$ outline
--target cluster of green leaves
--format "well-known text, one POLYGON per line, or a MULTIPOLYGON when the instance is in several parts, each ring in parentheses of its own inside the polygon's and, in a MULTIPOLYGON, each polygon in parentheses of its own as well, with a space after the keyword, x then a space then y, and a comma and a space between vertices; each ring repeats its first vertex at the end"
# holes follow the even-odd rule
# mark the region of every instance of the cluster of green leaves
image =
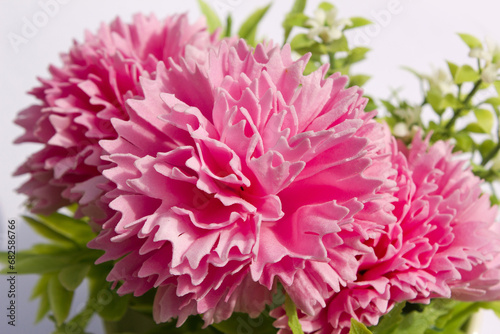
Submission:
MULTIPOLYGON (((56 213, 49 216, 24 217, 25 222, 35 231, 50 242, 35 245, 30 249, 16 253, 15 271, 19 274, 36 274, 40 277, 32 292, 32 299, 39 299, 39 308, 35 322, 39 321, 48 315, 55 323, 56 329, 55 333, 66 333, 69 327, 73 333, 84 333, 88 322, 96 312, 104 319, 113 320, 121 318, 127 308, 127 297, 119 297, 109 286, 105 279, 111 268, 109 265, 95 265, 94 263, 102 253, 98 251, 87 248, 87 243, 96 236, 87 221, 75 219, 66 215, 56 213), (85 280, 89 283, 89 298, 86 307, 71 319, 68 319, 72 304, 75 291, 85 280)), ((6 268, 2 270, 3 275, 10 269, 6 268)))
MULTIPOLYGON (((364 60, 370 49, 366 47, 358 47, 350 48, 347 37, 343 33, 340 38, 327 43, 321 40, 311 39, 304 33, 299 33, 293 37, 290 43, 293 52, 302 55, 310 52, 311 58, 306 67, 305 74, 311 73, 326 63, 330 65, 327 76, 337 72, 348 75, 350 79, 349 86, 362 86, 371 78, 367 75, 361 74, 351 75, 350 70, 352 65, 364 60)), ((307 0, 296 0, 291 10, 287 15, 283 23, 285 37, 283 41, 287 42, 294 27, 304 31, 310 28, 307 22, 313 18, 304 13, 307 0)), ((243 23, 235 35, 246 40, 249 45, 255 46, 261 39, 257 38, 257 29, 272 4, 266 6, 258 9, 249 16, 243 23)), ((202 0, 198 0, 201 10, 207 19, 207 23, 211 32, 217 29, 222 29, 224 38, 233 36, 232 29, 232 18, 230 15, 226 18, 226 22, 224 25, 217 14, 207 3, 202 0)), ((350 20, 351 24, 342 29, 345 31, 371 24, 370 20, 360 17, 352 17, 350 20)), ((324 2, 320 4, 318 9, 327 12, 335 8, 330 2, 324 2)))
MULTIPOLYGON (((499 132, 494 128, 500 116, 500 80, 486 82, 483 78, 484 71, 491 64, 478 58, 476 67, 467 64, 460 65, 447 61, 447 70, 440 70, 440 76, 430 76, 408 69, 417 76, 421 83, 424 95, 422 103, 416 105, 396 99, 381 101, 389 116, 384 119, 394 129, 397 123, 404 123, 409 129, 414 125, 418 125, 426 133, 432 132, 431 143, 440 140, 452 140, 455 144, 454 150, 470 154, 475 158, 472 162, 474 174, 491 183, 500 179, 500 158, 498 154, 500 147, 499 132), (410 114, 420 112, 421 109, 432 119, 426 127, 422 124, 420 115, 417 123, 408 122, 408 119, 416 120, 410 114)), ((457 34, 471 51, 476 50, 487 50, 478 38, 468 34, 457 34)), ((498 203, 496 196, 492 196, 492 202, 498 203)))
POLYGON ((391 312, 382 317, 378 325, 370 328, 373 334, 466 334, 470 323, 471 317, 481 309, 490 309, 500 315, 500 302, 461 302, 449 299, 433 299, 429 305, 402 303, 396 305, 391 312))
MULTIPOLYGON (((246 40, 249 45, 254 46, 258 43, 257 34, 257 29, 259 24, 266 14, 271 6, 271 3, 269 5, 259 8, 250 15, 242 24, 236 34, 237 36, 246 40)), ((206 18, 208 27, 210 32, 213 32, 220 28, 223 32, 223 37, 233 37, 232 28, 232 19, 231 15, 227 16, 225 25, 223 25, 217 13, 203 0, 197 0, 202 12, 206 18)))
MULTIPOLYGON (((31 299, 39 299, 39 308, 35 319, 36 323, 47 317, 55 323, 55 334, 63 334, 67 333, 84 334, 91 318, 96 314, 103 320, 107 333, 140 333, 149 334, 170 333, 219 334, 224 333, 213 327, 203 328, 204 323, 199 316, 190 317, 182 327, 177 328, 175 322, 158 325, 153 321, 152 312, 155 291, 151 291, 140 297, 135 297, 131 295, 119 296, 106 279, 113 266, 111 262, 95 265, 96 260, 102 255, 101 251, 89 249, 86 244, 97 236, 86 219, 79 220, 57 212, 49 216, 23 217, 25 222, 36 232, 47 240, 47 242, 34 245, 31 249, 16 253, 15 269, 18 274, 34 274, 40 276, 32 292, 31 299), (75 290, 87 281, 88 293, 86 304, 69 318, 70 312, 75 307, 73 300, 75 290)), ((0 258, 5 266, 0 273, 5 274, 12 270, 7 265, 7 253, 2 253, 0 258)))
POLYGON ((461 302, 448 299, 434 299, 429 305, 401 303, 396 305, 391 311, 380 319, 378 325, 368 328, 352 318, 350 334, 468 334, 472 317, 481 309, 486 309, 493 310, 500 317, 500 302, 461 302))
MULTIPOLYGON (((31 249, 17 254, 16 270, 21 274, 39 274, 40 278, 31 296, 40 300, 40 306, 36 321, 48 316, 55 322, 57 333, 84 333, 89 321, 94 314, 98 314, 105 322, 106 333, 197 333, 230 334, 248 330, 249 325, 254 332, 269 334, 278 332, 272 325, 274 319, 269 316, 270 307, 255 321, 245 314, 235 314, 228 320, 203 328, 203 320, 198 316, 189 317, 183 326, 177 328, 174 322, 156 325, 152 318, 152 308, 155 291, 151 291, 140 297, 118 296, 106 280, 113 263, 94 265, 101 252, 87 248, 86 244, 96 236, 87 221, 57 213, 50 216, 25 217, 26 222, 37 232, 51 242, 36 245, 31 249), (87 304, 69 319, 75 290, 86 280, 89 288, 87 304)), ((488 64, 479 60, 476 67, 448 62, 449 82, 443 82, 411 70, 421 82, 424 95, 422 104, 414 105, 395 96, 388 100, 381 101, 388 115, 385 119, 392 129, 402 124, 408 129, 414 126, 422 128, 424 133, 433 132, 432 141, 452 139, 456 142, 456 149, 480 157, 480 162, 474 165, 474 172, 489 183, 500 179, 500 140, 498 131, 493 131, 493 124, 498 122, 500 115, 500 81, 486 82, 483 75, 488 64), (421 112, 425 109, 431 111, 438 120, 430 122, 427 126, 422 123, 421 112), (456 122, 472 115, 474 120, 458 127, 456 122), (481 93, 489 91, 492 86, 496 96, 481 93), (441 84, 448 84, 452 89, 444 89, 441 84), (479 95, 488 96, 478 100, 479 95)), ((370 77, 366 75, 354 75, 350 73, 352 65, 364 60, 370 49, 365 47, 350 47, 345 31, 371 24, 370 20, 360 17, 351 17, 348 25, 340 25, 341 36, 328 41, 319 35, 313 38, 307 33, 312 29, 311 22, 314 18, 305 14, 306 0, 296 0, 283 23, 285 43, 290 39, 291 50, 298 55, 312 54, 304 73, 311 73, 328 62, 329 68, 327 75, 339 72, 350 77, 349 85, 363 86, 370 77)), ((468 303, 449 300, 433 300, 430 305, 398 304, 376 326, 369 328, 353 319, 350 334, 438 334, 465 333, 472 315, 481 308, 492 309, 500 316, 500 303, 468 303)), ((269 10, 269 4, 253 12, 242 24, 236 34, 254 47, 260 40, 257 36, 258 25, 269 10)), ((221 30, 224 37, 232 37, 232 18, 228 15, 224 25, 212 8, 204 0, 197 0, 206 19, 210 31, 221 30)), ((284 307, 289 320, 288 324, 293 334, 303 334, 295 304, 285 295, 284 307)), ((458 34, 471 50, 484 49, 483 44, 475 37, 465 34, 458 34)), ((331 3, 324 2, 317 9, 328 14, 336 9, 331 3)), ((410 140, 412 133, 408 131, 408 137, 403 139, 410 140)), ((367 110, 375 108, 372 101, 367 110)))
MULTIPOLYGON (((349 86, 362 86, 371 78, 367 75, 361 74, 354 75, 350 73, 351 66, 365 59, 370 49, 366 47, 358 47, 350 48, 348 40, 344 32, 348 30, 357 28, 371 24, 372 22, 362 17, 350 17, 350 23, 342 28, 342 34, 340 38, 329 41, 322 40, 321 38, 315 38, 311 39, 306 30, 311 28, 309 21, 315 19, 304 13, 306 4, 306 0, 296 0, 291 11, 287 14, 283 24, 285 33, 284 37, 285 43, 289 38, 294 27, 304 31, 293 36, 290 43, 292 50, 298 54, 303 55, 307 53, 311 53, 311 58, 306 67, 305 73, 311 73, 326 63, 330 64, 327 76, 339 72, 345 75, 349 75, 350 80, 349 86)), ((322 2, 319 6, 317 10, 327 13, 335 10, 335 6, 328 2, 322 2)))

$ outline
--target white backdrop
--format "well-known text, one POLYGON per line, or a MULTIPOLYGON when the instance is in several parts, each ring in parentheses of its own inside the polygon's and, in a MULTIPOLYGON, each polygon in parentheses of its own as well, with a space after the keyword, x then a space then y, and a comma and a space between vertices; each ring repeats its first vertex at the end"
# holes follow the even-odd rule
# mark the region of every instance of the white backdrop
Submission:
MULTIPOLYGON (((154 13, 159 17, 173 13, 188 12, 193 22, 200 14, 195 0, 174 1, 148 0, 137 1, 129 0, 57 0, 58 8, 53 7, 50 17, 43 14, 44 5, 55 0, 0 0, 0 100, 1 104, 0 121, 1 130, 0 199, 0 248, 5 250, 5 230, 8 218, 20 220, 23 197, 15 193, 15 189, 26 179, 11 177, 13 171, 37 147, 28 145, 14 146, 11 142, 23 132, 12 122, 18 111, 35 101, 24 93, 37 84, 36 76, 48 77, 47 64, 60 64, 58 53, 68 51, 73 39, 82 41, 84 29, 95 31, 101 22, 109 22, 118 15, 128 22, 134 12, 154 13), (28 32, 25 27, 30 22, 38 21, 39 27, 28 32), (22 36, 23 40, 11 41, 14 35, 22 36)), ((373 78, 366 86, 366 92, 377 97, 388 97, 391 90, 405 86, 401 94, 415 100, 419 99, 418 84, 411 75, 401 70, 401 66, 408 65, 420 71, 429 72, 434 68, 446 66, 445 59, 460 63, 468 62, 466 46, 456 37, 456 32, 467 32, 481 38, 489 36, 500 43, 500 2, 488 0, 467 1, 463 0, 335 0, 335 4, 340 8, 340 17, 363 16, 375 22, 375 26, 362 28, 354 37, 353 42, 370 46, 374 50, 368 54, 368 60, 354 68, 354 72, 372 74, 373 78), (389 8, 398 9, 391 14, 389 8)), ((6 310, 7 288, 5 278, 1 277, 0 290, 0 321, 0 332, 8 334, 35 333, 50 333, 53 328, 51 323, 45 320, 34 329, 32 325, 38 304, 28 301, 36 276, 22 277, 18 276, 17 327, 7 326, 6 310)), ((255 8, 266 4, 271 0, 207 0, 222 16, 231 11, 235 27, 255 8)), ((291 6, 293 0, 275 0, 273 5, 261 28, 263 35, 282 42, 281 22, 284 14, 291 6)), ((17 231, 18 248, 24 249, 39 240, 22 224, 17 231)), ((483 312, 484 325, 480 333, 486 334, 499 333, 500 323, 490 312, 483 312)), ((75 309, 81 307, 85 291, 78 291, 75 309)), ((90 332, 97 334, 102 332, 98 321, 93 321, 90 332)), ((307 11, 311 14, 320 1, 309 0, 307 11)))

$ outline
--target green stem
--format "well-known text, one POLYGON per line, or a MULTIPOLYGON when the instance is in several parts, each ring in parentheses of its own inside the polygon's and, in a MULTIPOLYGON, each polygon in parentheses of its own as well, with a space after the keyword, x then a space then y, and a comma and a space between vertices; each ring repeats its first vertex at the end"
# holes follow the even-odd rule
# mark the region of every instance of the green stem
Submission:
POLYGON ((446 129, 450 129, 454 124, 460 115, 461 112, 467 109, 467 105, 468 105, 472 98, 479 89, 480 85, 481 85, 482 81, 480 78, 475 84, 474 86, 465 99, 464 98, 463 104, 464 106, 454 110, 454 115, 446 125, 445 127, 446 129))
POLYGON ((330 71, 332 71, 334 67, 335 57, 335 53, 332 52, 328 53, 328 54, 330 66, 330 71))
POLYGON ((224 35, 225 37, 229 37, 231 36, 232 24, 232 18, 230 14, 228 14, 226 21, 226 26, 224 35))
POLYGON ((290 297, 286 293, 285 298, 285 305, 284 305, 287 317, 288 317, 288 324, 293 334, 304 334, 304 333, 301 327, 298 316, 296 306, 290 297))

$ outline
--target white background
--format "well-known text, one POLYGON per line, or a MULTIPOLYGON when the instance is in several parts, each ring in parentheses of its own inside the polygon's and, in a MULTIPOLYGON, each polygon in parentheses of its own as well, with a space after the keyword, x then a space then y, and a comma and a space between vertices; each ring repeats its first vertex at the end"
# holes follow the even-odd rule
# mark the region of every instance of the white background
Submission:
MULTIPOLYGON (((48 77, 47 64, 60 64, 58 53, 68 51, 73 39, 82 41, 84 30, 96 31, 100 22, 109 22, 118 15, 128 22, 134 12, 155 13, 158 17, 188 11, 193 22, 200 16, 195 0, 172 1, 160 0, 135 1, 131 0, 60 0, 58 11, 43 24, 33 36, 29 36, 24 43, 14 47, 8 38, 14 34, 22 35, 23 24, 40 15, 42 8, 38 0, 0 0, 0 124, 1 128, 0 189, 0 246, 5 250, 5 227, 8 219, 13 218, 20 222, 23 197, 15 193, 15 189, 24 181, 24 177, 12 178, 11 174, 36 147, 29 145, 14 146, 11 142, 23 132, 12 123, 17 112, 35 101, 24 93, 37 84, 36 76, 48 77)), ((401 94, 418 102, 419 96, 418 84, 413 76, 401 70, 401 66, 407 65, 424 72, 431 72, 432 68, 445 67, 445 59, 460 63, 469 62, 467 47, 456 37, 456 32, 465 32, 481 37, 489 36, 500 43, 500 3, 496 1, 481 0, 471 1, 459 0, 336 0, 335 4, 340 8, 340 17, 365 16, 377 24, 370 28, 363 28, 354 37, 356 44, 363 43, 373 48, 366 61, 353 69, 355 73, 367 73, 374 76, 366 86, 366 92, 377 97, 388 97, 392 89, 404 87, 401 94), (387 15, 391 1, 398 10, 398 15, 387 15)), ((32 324, 36 313, 37 303, 28 301, 36 276, 18 277, 17 325, 14 329, 6 325, 7 288, 5 278, 1 277, 0 294, 0 333, 50 333, 53 328, 51 323, 45 320, 34 328, 32 324)), ((236 27, 250 12, 270 1, 258 0, 208 0, 222 16, 231 11, 236 27)), ((275 0, 273 7, 261 27, 261 34, 281 42, 283 34, 281 24, 284 14, 291 8, 292 0, 275 0)), ((19 224, 17 232, 18 248, 25 249, 38 240, 27 227, 19 224)), ((491 313, 485 312, 483 327, 479 333, 490 334, 499 332, 500 322, 491 313)), ((83 304, 84 291, 78 291, 75 309, 83 304)), ((101 333, 99 323, 94 319, 90 331, 96 334, 101 333)), ((309 0, 307 11, 310 15, 319 2, 309 0)), ((44 3, 52 0, 40 0, 44 3)))

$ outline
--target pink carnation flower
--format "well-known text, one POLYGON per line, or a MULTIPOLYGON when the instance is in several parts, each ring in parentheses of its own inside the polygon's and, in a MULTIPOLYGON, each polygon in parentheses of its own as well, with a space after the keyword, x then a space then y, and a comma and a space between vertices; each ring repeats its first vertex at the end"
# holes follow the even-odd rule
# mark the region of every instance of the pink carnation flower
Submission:
MULTIPOLYGON (((324 333, 349 333, 351 317, 368 325, 373 325, 398 302, 407 301, 427 303, 432 298, 453 298, 466 301, 500 299, 500 256, 491 256, 500 253, 500 237, 498 224, 494 222, 497 212, 496 207, 490 207, 489 196, 481 196, 480 180, 468 169, 464 169, 464 161, 457 160, 452 153, 452 145, 440 141, 431 146, 417 134, 409 150, 403 146, 398 149, 393 138, 387 147, 393 151, 392 160, 397 171, 398 197, 393 213, 398 218, 397 222, 387 225, 378 238, 364 242, 375 251, 361 258, 356 280, 348 283, 339 293, 332 293, 327 306, 312 316, 301 313, 301 319, 305 332, 324 333)), ((283 310, 279 309, 273 312, 278 319, 275 326, 286 328, 286 316, 283 310)), ((279 333, 288 333, 284 329, 279 333)))
POLYGON ((104 223, 102 232, 90 246, 107 251, 100 261, 119 259, 108 277, 112 281, 123 281, 118 293, 141 294, 157 286, 154 314, 157 321, 161 323, 177 316, 179 325, 191 314, 203 314, 207 324, 228 318, 235 311, 258 315, 270 301, 276 282, 280 281, 295 301, 305 312, 314 310, 314 305, 325 305, 324 298, 356 277, 359 257, 372 250, 362 243, 386 225, 393 222, 390 188, 396 185, 389 177, 395 173, 388 158, 379 155, 385 143, 383 128, 362 110, 367 102, 359 88, 344 89, 348 79, 337 74, 325 79, 326 66, 307 76, 303 75, 308 56, 293 62, 288 44, 283 49, 259 44, 254 51, 242 41, 232 48, 224 42, 218 51, 211 51, 208 62, 193 69, 181 60, 177 65, 170 61, 169 70, 160 62, 155 80, 141 79, 145 100, 130 99, 130 121, 112 120, 119 136, 116 140, 101 142, 115 166, 103 174, 118 185, 110 206, 122 214, 104 223))
POLYGON ((61 55, 63 62, 62 67, 50 66, 51 79, 40 79, 42 85, 30 92, 42 102, 20 112, 16 122, 27 130, 16 142, 32 142, 44 144, 43 148, 32 156, 17 170, 16 175, 29 174, 30 179, 18 190, 29 197, 28 203, 34 213, 49 214, 71 203, 79 203, 79 214, 90 216, 96 220, 105 218, 104 212, 109 210, 105 204, 100 202, 100 197, 115 186, 101 175, 101 170, 111 165, 100 158, 103 153, 98 140, 116 138, 116 132, 111 123, 110 118, 128 119, 125 103, 126 97, 143 96, 138 77, 152 75, 159 60, 184 58, 191 62, 204 60, 207 48, 216 42, 216 36, 209 35, 203 21, 190 26, 186 15, 172 16, 160 22, 153 16, 136 15, 132 24, 125 24, 118 18, 109 25, 103 24, 95 35, 87 31, 84 44, 75 42, 69 53, 61 55))

